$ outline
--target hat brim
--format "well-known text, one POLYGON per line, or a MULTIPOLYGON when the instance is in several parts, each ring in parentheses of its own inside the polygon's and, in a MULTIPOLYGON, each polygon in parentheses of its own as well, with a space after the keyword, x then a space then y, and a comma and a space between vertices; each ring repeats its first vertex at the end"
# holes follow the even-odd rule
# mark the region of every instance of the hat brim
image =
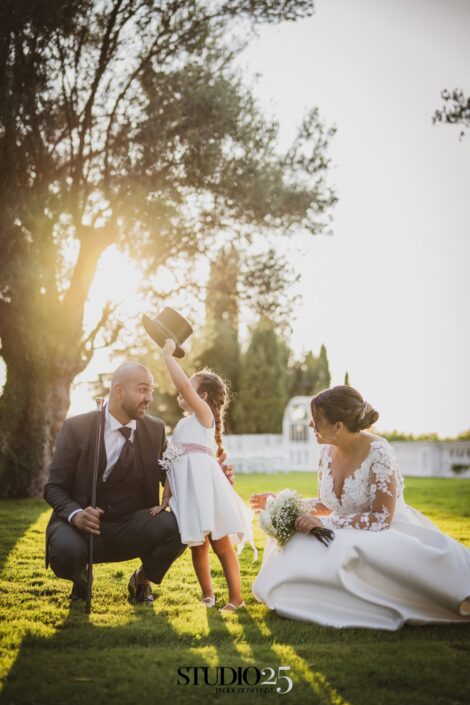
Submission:
MULTIPOLYGON (((142 315, 142 323, 145 329, 152 339, 162 348, 164 347, 165 341, 169 336, 167 332, 164 332, 160 326, 158 321, 151 320, 147 315, 142 315)), ((176 344, 176 348, 173 354, 174 357, 181 358, 185 357, 185 352, 174 337, 172 338, 176 344)))

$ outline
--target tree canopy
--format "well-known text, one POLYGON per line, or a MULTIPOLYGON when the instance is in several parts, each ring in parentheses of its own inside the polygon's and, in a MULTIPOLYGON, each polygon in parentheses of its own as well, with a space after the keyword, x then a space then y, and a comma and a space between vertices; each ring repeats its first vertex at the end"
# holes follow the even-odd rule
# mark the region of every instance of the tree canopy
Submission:
POLYGON ((327 144, 334 131, 324 126, 315 107, 305 118, 290 149, 279 150, 277 122, 264 116, 235 66, 235 59, 258 24, 295 20, 313 13, 312 1, 229 0, 47 0, 5 0, 0 6, 0 283, 0 349, 7 368, 7 381, 0 403, 0 472, 3 496, 41 493, 53 441, 68 408, 70 384, 92 359, 97 334, 108 325, 107 344, 114 343, 120 328, 112 325, 112 306, 106 307, 93 331, 84 331, 83 317, 89 289, 102 253, 113 243, 139 262, 143 282, 160 267, 210 252, 216 242, 228 239, 233 232, 246 239, 268 232, 283 235, 301 229, 317 234, 326 227, 335 196, 328 184, 327 144))

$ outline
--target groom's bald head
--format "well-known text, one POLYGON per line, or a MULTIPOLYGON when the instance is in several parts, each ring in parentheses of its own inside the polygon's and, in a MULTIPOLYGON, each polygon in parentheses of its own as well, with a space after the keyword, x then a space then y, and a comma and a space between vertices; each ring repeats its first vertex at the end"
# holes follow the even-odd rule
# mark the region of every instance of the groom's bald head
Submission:
POLYGON ((116 369, 112 377, 111 384, 111 388, 116 385, 121 385, 126 384, 135 380, 145 379, 149 379, 153 382, 152 376, 148 369, 142 364, 135 362, 125 362, 116 369))
POLYGON ((110 413, 125 425, 132 419, 142 419, 147 409, 153 398, 153 378, 150 372, 144 365, 134 362, 125 362, 117 368, 112 377, 109 405, 110 413))

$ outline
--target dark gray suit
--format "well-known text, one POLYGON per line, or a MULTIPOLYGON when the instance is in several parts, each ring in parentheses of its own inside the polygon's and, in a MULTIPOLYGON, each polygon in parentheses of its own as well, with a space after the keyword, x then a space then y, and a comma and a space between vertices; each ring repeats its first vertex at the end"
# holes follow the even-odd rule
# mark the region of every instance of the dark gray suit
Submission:
MULTIPOLYGON (((137 557, 141 558, 147 578, 158 584, 174 560, 185 548, 181 543, 176 520, 173 514, 165 511, 155 516, 150 515, 149 508, 159 503, 159 483, 164 483, 165 477, 158 463, 166 444, 164 425, 160 419, 146 415, 142 420, 138 420, 136 432, 143 471, 142 506, 138 510, 112 521, 101 521, 100 536, 94 536, 94 561, 98 563, 129 560, 137 557)), ((44 495, 53 510, 46 532, 46 567, 49 563, 58 577, 74 580, 85 568, 88 556, 88 534, 77 529, 69 524, 68 517, 74 510, 88 507, 91 501, 93 462, 98 422, 97 412, 90 412, 66 420, 58 436, 44 495)), ((106 465, 105 449, 102 441, 100 472, 106 465)), ((103 429, 105 420, 103 410, 102 415, 103 429)))

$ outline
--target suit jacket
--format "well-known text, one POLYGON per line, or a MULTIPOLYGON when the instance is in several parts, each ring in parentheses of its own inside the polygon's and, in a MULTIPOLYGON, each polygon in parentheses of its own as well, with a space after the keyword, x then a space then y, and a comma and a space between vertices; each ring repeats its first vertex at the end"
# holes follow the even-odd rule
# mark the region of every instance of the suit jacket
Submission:
MULTIPOLYGON (((98 417, 96 411, 69 418, 64 423, 58 436, 49 472, 49 477, 44 489, 44 497, 53 509, 46 532, 46 568, 48 564, 47 545, 48 539, 55 524, 61 520, 68 521, 69 514, 78 509, 82 509, 90 505, 91 499, 94 455, 98 425, 98 417)), ((159 503, 159 483, 164 484, 165 475, 158 462, 166 446, 165 427, 161 419, 146 415, 142 420, 137 420, 137 432, 141 451, 145 480, 145 491, 147 507, 152 507, 159 503)), ((102 414, 102 429, 104 429, 105 418, 103 409, 102 414)))

